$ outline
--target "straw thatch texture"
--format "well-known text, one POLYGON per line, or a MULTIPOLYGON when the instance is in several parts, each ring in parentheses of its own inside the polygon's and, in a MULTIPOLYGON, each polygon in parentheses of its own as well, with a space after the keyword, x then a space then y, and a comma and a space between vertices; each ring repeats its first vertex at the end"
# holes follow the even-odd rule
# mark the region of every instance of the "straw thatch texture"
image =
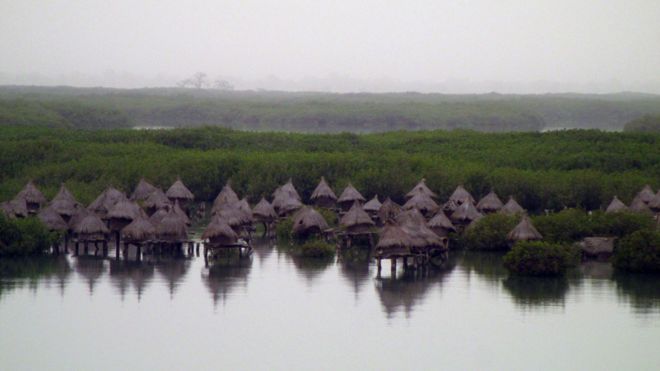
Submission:
POLYGON ((51 203, 57 201, 62 200, 66 200, 74 203, 78 203, 75 197, 66 187, 63 183, 62 183, 58 192, 55 196, 51 201, 51 203))
POLYGON ((187 229, 185 221, 181 216, 176 214, 172 208, 167 213, 156 226, 156 237, 161 240, 169 242, 180 242, 187 239, 187 229))
POLYGON ((275 198, 272 204, 278 215, 282 216, 289 215, 298 210, 304 205, 297 199, 290 194, 284 192, 280 192, 275 198))
POLYGON ((441 209, 427 222, 427 226, 439 236, 443 237, 449 235, 447 234, 451 231, 455 233, 456 229, 449 218, 445 214, 441 209))
POLYGON ((510 241, 520 241, 541 240, 543 237, 533 225, 531 221, 527 215, 524 215, 518 225, 515 227, 508 233, 507 238, 510 241))
POLYGON ((162 220, 165 216, 169 214, 169 213, 173 207, 173 206, 168 205, 164 207, 160 209, 159 209, 149 217, 149 220, 152 225, 157 226, 162 220))
POLYGON ((143 203, 144 207, 151 211, 152 213, 167 206, 172 206, 171 202, 160 188, 156 188, 146 199, 143 203))
POLYGON ((452 201, 458 205, 460 205, 467 201, 474 204, 475 200, 471 194, 461 185, 459 185, 452 194, 449 198, 450 201, 452 201))
POLYGON ((301 236, 320 233, 329 227, 323 216, 314 209, 310 207, 304 207, 293 217, 293 233, 296 235, 301 236))
POLYGON ((627 206, 620 200, 619 200, 617 196, 614 196, 612 200, 606 209, 606 213, 622 212, 627 211, 629 210, 627 206))
POLYGON ((375 252, 376 256, 383 258, 402 256, 407 256, 411 254, 410 247, 412 243, 410 237, 402 227, 392 222, 387 222, 379 234, 379 238, 375 252))
POLYGON ((79 240, 94 239, 105 239, 106 235, 109 231, 105 224, 98 216, 93 213, 89 213, 74 227, 74 231, 78 236, 79 240))
POLYGON ((28 216, 28 211, 27 204, 25 200, 21 198, 18 198, 13 200, 0 203, 0 209, 7 217, 12 218, 23 218, 28 216))
POLYGON ((472 202, 464 202, 452 213, 450 218, 453 222, 465 225, 482 216, 483 216, 475 207, 472 202))
POLYGON ((513 197, 514 196, 510 196, 507 202, 499 211, 499 212, 504 214, 511 215, 517 214, 526 212, 525 211, 525 209, 520 206, 513 197))
POLYGON ((70 219, 74 214, 78 212, 77 208, 83 206, 75 198, 71 192, 62 184, 57 194, 51 201, 49 207, 51 208, 66 220, 70 219))
POLYGON ((634 197, 639 199, 643 202, 647 204, 653 199, 655 195, 652 189, 649 185, 644 185, 643 189, 634 197))
POLYGON ((207 238, 210 242, 225 245, 230 245, 235 244, 238 240, 238 236, 228 223, 223 219, 219 217, 214 217, 203 233, 202 239, 206 240, 207 238))
POLYGON ((194 196, 192 193, 184 184, 180 179, 177 179, 170 187, 166 192, 166 196, 173 201, 175 200, 186 201, 194 200, 194 196))
POLYGON ((652 212, 648 205, 643 200, 639 195, 634 198, 629 207, 629 210, 638 213, 651 214, 652 212))
POLYGON ((48 207, 41 210, 37 215, 38 219, 46 226, 46 228, 52 231, 65 231, 69 228, 66 222, 56 211, 49 207, 48 207))
POLYGON ((253 209, 253 215, 256 220, 263 221, 271 221, 277 219, 277 214, 273 206, 263 197, 262 197, 260 201, 255 206, 253 209))
POLYGON ((374 197, 363 205, 363 210, 373 215, 373 214, 377 214, 380 209, 382 205, 380 201, 379 200, 377 195, 374 196, 374 197))
POLYGON ((340 205, 349 207, 352 206, 355 201, 361 202, 365 202, 366 200, 360 193, 353 185, 349 183, 340 196, 337 201, 340 205))
POLYGON ((586 255, 592 257, 597 257, 602 256, 604 257, 609 256, 613 253, 614 247, 614 242, 615 238, 609 237, 587 237, 578 243, 582 252, 586 255))
POLYGON ((293 187, 292 179, 289 179, 286 184, 276 189, 273 194, 273 199, 282 198, 282 199, 291 198, 301 201, 301 198, 298 193, 294 186, 293 187))
POLYGON ((179 202, 177 198, 172 209, 176 215, 177 213, 177 215, 182 219, 187 226, 191 225, 191 221, 186 212, 179 206, 179 202))
POLYGON ((410 209, 398 215, 397 222, 409 236, 410 242, 410 247, 414 250, 423 250, 427 248, 444 248, 445 245, 438 235, 426 226, 426 221, 419 211, 415 209, 410 209))
POLYGON ((229 182, 227 182, 215 199, 213 205, 212 211, 218 210, 224 205, 229 205, 235 203, 239 201, 238 195, 236 193, 232 188, 229 182))
POLYGON ((439 210, 439 206, 430 196, 420 193, 415 195, 406 202, 403 206, 404 210, 416 209, 420 211, 423 215, 430 215, 434 214, 439 210))
POLYGON ((102 193, 88 206, 88 210, 98 214, 104 217, 113 206, 118 202, 128 200, 124 193, 120 191, 113 187, 109 187, 102 193))
POLYGON ((421 194, 432 198, 437 198, 437 195, 433 192, 428 187, 425 182, 425 179, 422 179, 411 191, 406 194, 406 198, 412 198, 417 195, 421 194))
POLYGON ((660 211, 660 189, 655 196, 651 200, 648 204, 649 208, 651 208, 653 211, 658 212, 660 211))
POLYGON ((154 239, 156 234, 156 229, 152 223, 142 214, 139 214, 133 221, 121 230, 121 237, 124 241, 128 242, 139 243, 154 239))
POLYGON ((248 205, 247 210, 243 204, 242 206, 242 201, 238 201, 234 203, 229 205, 224 205, 213 215, 216 217, 224 220, 227 224, 233 228, 236 228, 244 226, 251 225, 253 221, 252 213, 248 205))
POLYGON ((337 200, 337 197, 334 192, 331 188, 327 183, 324 177, 322 177, 319 183, 311 195, 310 200, 315 204, 322 207, 333 207, 337 200))
POLYGON ((378 217, 383 223, 389 220, 394 220, 402 210, 400 205, 393 201, 388 197, 383 203, 380 208, 378 212, 378 217))
POLYGON ((73 214, 70 218, 68 222, 69 229, 73 231, 75 231, 75 229, 80 223, 84 218, 91 214, 93 214, 94 213, 88 210, 88 209, 81 206, 77 206, 73 214))
POLYGON ((143 201, 147 199, 157 188, 148 182, 143 178, 141 178, 134 190, 130 198, 133 201, 143 201))
POLYGON ((47 200, 40 190, 34 184, 31 179, 22 190, 17 194, 16 198, 21 198, 25 200, 27 204, 32 204, 41 205, 46 204, 47 200))
POLYGON ((135 202, 127 200, 123 200, 118 202, 109 210, 107 214, 107 218, 112 219, 122 219, 130 221, 137 217, 141 214, 142 210, 135 202))
POLYGON ((498 211, 504 206, 503 203, 494 191, 491 191, 478 202, 477 206, 477 210, 483 213, 493 213, 498 211))
POLYGON ((340 220, 340 224, 344 227, 350 232, 358 232, 363 231, 374 225, 374 223, 370 216, 364 211, 360 204, 356 201, 347 213, 342 216, 340 220))

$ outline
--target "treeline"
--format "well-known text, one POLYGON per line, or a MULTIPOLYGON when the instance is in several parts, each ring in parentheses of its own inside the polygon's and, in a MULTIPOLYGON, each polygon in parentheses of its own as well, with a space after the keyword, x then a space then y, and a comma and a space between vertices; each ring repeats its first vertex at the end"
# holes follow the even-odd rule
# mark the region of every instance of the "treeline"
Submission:
POLYGON ((652 95, 504 95, 497 94, 467 95, 423 94, 413 93, 366 94, 294 93, 250 91, 225 92, 190 89, 145 89, 137 90, 27 87, 2 87, 0 91, 0 124, 27 124, 60 127, 99 128, 117 128, 131 126, 181 127, 218 126, 242 130, 334 133, 345 132, 365 133, 403 130, 466 129, 490 132, 519 131, 539 131, 545 128, 592 128, 620 130, 626 122, 647 114, 660 114, 660 97, 652 95), (85 114, 90 116, 88 120, 79 120, 85 114))
POLYGON ((351 181, 367 198, 376 194, 402 201, 404 194, 424 176, 428 184, 444 200, 458 184, 463 184, 477 198, 493 189, 503 198, 513 194, 524 207, 535 212, 573 207, 598 210, 616 194, 627 203, 646 183, 657 189, 660 185, 660 135, 648 134, 607 133, 596 131, 569 131, 546 133, 519 133, 489 134, 465 131, 397 132, 365 135, 345 134, 334 135, 269 133, 252 133, 216 128, 140 131, 129 130, 83 131, 34 127, 2 126, 0 130, 0 200, 10 199, 32 178, 49 196, 53 196, 63 181, 83 202, 91 202, 108 184, 130 192, 142 176, 165 189, 179 176, 200 200, 211 201, 229 179, 240 195, 247 195, 253 203, 291 178, 303 197, 307 200, 321 176, 325 176, 338 194, 351 181))
POLYGON ((646 115, 645 116, 629 122, 624 126, 624 131, 629 132, 645 132, 660 133, 660 115, 656 116, 646 115))

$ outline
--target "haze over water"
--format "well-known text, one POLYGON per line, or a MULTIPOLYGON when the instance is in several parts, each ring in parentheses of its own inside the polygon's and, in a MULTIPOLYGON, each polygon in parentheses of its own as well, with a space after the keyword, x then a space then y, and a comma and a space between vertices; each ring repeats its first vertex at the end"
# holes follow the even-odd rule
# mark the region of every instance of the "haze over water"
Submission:
POLYGON ((660 286, 657 281, 634 275, 614 276, 608 263, 591 263, 570 274, 568 279, 508 278, 499 254, 453 253, 450 266, 444 271, 417 278, 400 274, 391 280, 387 265, 379 279, 371 262, 299 260, 274 247, 260 245, 250 260, 221 261, 208 270, 201 259, 135 263, 88 257, 72 257, 18 262, 4 261, 0 283, 0 370, 52 369, 115 369, 134 370, 157 369, 356 369, 530 369, 622 369, 653 370, 660 364, 660 286))

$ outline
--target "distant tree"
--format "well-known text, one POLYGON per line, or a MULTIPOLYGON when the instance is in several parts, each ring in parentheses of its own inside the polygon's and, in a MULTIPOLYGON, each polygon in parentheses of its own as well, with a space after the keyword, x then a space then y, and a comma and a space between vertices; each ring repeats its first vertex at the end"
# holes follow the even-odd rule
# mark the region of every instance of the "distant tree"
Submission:
POLYGON ((234 86, 229 82, 227 80, 221 79, 220 78, 215 80, 213 84, 213 88, 219 90, 225 90, 227 91, 234 90, 234 86))
POLYGON ((637 119, 631 121, 625 124, 624 131, 629 132, 660 132, 660 116, 645 115, 637 119))
POLYGON ((209 86, 208 77, 206 73, 201 72, 197 72, 192 76, 179 82, 177 85, 184 88, 193 87, 191 88, 201 89, 205 88, 209 86))

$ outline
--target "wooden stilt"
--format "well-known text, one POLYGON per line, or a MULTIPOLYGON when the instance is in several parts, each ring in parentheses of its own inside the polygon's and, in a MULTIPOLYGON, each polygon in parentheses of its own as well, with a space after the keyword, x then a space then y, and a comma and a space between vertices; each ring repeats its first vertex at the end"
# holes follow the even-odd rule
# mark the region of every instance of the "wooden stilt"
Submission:
POLYGON ((84 254, 87 255, 88 253, 88 241, 84 241, 84 254))
POLYGON ((205 266, 208 267, 208 249, 205 243, 204 245, 203 252, 204 256, 205 266))
POLYGON ((141 256, 142 252, 141 249, 142 245, 143 244, 139 243, 135 246, 137 247, 136 255, 136 259, 139 263, 141 260, 141 256))
POLYGON ((79 243, 77 240, 75 243, 75 248, 74 255, 77 256, 79 255, 79 243))

